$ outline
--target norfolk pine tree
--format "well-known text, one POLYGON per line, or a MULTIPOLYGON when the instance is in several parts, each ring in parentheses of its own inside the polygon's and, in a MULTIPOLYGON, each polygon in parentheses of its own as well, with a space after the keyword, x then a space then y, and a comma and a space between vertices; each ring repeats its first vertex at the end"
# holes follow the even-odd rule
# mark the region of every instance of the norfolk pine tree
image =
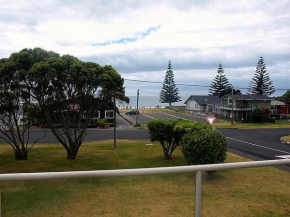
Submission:
POLYGON ((172 70, 171 61, 169 61, 168 65, 168 69, 165 76, 162 89, 160 93, 160 103, 169 103, 169 106, 171 106, 171 103, 182 101, 178 95, 178 89, 175 84, 173 71, 172 70))
POLYGON ((210 95, 221 97, 227 94, 228 93, 228 89, 231 88, 231 87, 226 76, 223 74, 224 72, 223 68, 221 63, 220 62, 218 69, 218 74, 214 79, 209 90, 210 95))
POLYGON ((248 90, 249 94, 268 95, 272 95, 275 91, 275 89, 273 85, 273 83, 270 79, 268 73, 266 72, 266 68, 263 57, 260 57, 256 67, 256 72, 251 82, 250 82, 248 90))

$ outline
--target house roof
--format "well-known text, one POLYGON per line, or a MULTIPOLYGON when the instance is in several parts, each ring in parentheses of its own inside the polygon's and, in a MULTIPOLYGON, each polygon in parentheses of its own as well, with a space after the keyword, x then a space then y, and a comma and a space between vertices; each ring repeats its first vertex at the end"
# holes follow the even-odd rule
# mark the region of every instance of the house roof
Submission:
POLYGON ((212 104, 214 105, 216 103, 220 103, 220 101, 221 101, 219 97, 215 96, 203 95, 192 95, 183 103, 185 104, 190 100, 192 99, 198 103, 200 105, 212 104))
POLYGON ((273 100, 272 102, 271 100, 271 105, 274 106, 285 106, 285 103, 277 100, 273 100))
MULTIPOLYGON (((233 98, 236 100, 259 100, 268 101, 272 100, 272 98, 264 95, 256 95, 242 94, 240 95, 237 94, 233 95, 233 98)), ((222 98, 226 98, 230 97, 231 99, 231 95, 225 95, 227 96, 223 96, 222 98)))

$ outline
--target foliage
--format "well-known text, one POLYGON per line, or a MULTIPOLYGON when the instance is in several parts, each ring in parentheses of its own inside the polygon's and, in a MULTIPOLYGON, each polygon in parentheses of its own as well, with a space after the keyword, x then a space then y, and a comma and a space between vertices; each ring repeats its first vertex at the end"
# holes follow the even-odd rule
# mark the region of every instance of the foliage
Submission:
POLYGON ((171 61, 169 61, 168 65, 168 69, 165 76, 162 89, 160 93, 160 103, 169 103, 169 106, 171 106, 171 103, 182 101, 178 95, 178 89, 175 84, 173 71, 172 70, 171 61))
POLYGON ((213 164, 220 163, 224 162, 226 158, 227 146, 227 141, 225 137, 218 131, 213 129, 205 129, 194 133, 187 134, 182 138, 181 145, 182 152, 187 163, 191 165, 208 164, 213 164))
POLYGON ((33 96, 38 102, 48 127, 66 150, 68 159, 75 159, 79 149, 86 135, 86 130, 101 107, 105 106, 111 102, 114 95, 118 99, 128 101, 128 97, 126 97, 123 85, 124 81, 118 73, 110 66, 106 66, 102 67, 96 63, 88 62, 83 62, 72 56, 68 55, 60 56, 56 56, 45 59, 42 62, 34 63, 28 73, 29 82, 28 83, 33 96))
POLYGON ((241 90, 237 89, 233 89, 233 90, 232 92, 232 88, 233 87, 229 86, 225 89, 225 95, 231 95, 233 91, 233 95, 241 95, 242 94, 241 90))
POLYGON ((270 117, 270 113, 271 113, 270 109, 266 108, 262 108, 262 111, 264 115, 264 118, 266 118, 270 117))
POLYGON ((224 70, 221 63, 220 62, 218 69, 218 74, 214 79, 209 90, 210 95, 212 95, 216 96, 221 97, 227 94, 229 90, 230 86, 230 85, 227 78, 224 74, 224 70))
POLYGON ((290 107, 290 91, 289 90, 285 92, 282 96, 276 98, 279 100, 283 102, 284 102, 287 107, 290 107))
POLYGON ((269 75, 266 71, 266 68, 263 57, 260 57, 256 67, 256 71, 252 80, 249 85, 248 91, 250 94, 265 95, 270 95, 274 93, 275 91, 275 87, 274 89, 273 83, 270 79, 269 75))
MULTIPOLYGON (((22 51, 17 54, 13 54, 7 59, 2 59, 0 62, 0 111, 0 138, 4 139, 13 148, 15 155, 15 159, 20 160, 27 160, 28 156, 28 153, 35 144, 40 138, 34 140, 31 145, 30 136, 30 128, 33 123, 33 118, 36 117, 36 111, 31 103, 30 92, 26 85, 26 73, 33 62, 33 56, 26 51, 22 51)), ((44 132, 44 137, 46 132, 44 132)))
POLYGON ((106 127, 104 126, 109 125, 109 123, 106 119, 99 119, 98 122, 98 126, 101 127, 106 127))
POLYGON ((180 120, 152 120, 148 122, 147 126, 151 137, 151 141, 155 142, 159 142, 162 146, 165 159, 171 159, 172 154, 176 148, 180 143, 182 137, 187 133, 199 131, 203 129, 213 129, 211 128, 213 127, 208 124, 204 123, 194 123, 192 122, 179 119, 180 120))
POLYGON ((253 122, 262 122, 264 118, 264 114, 262 110, 263 109, 257 108, 256 108, 251 112, 250 116, 253 122))

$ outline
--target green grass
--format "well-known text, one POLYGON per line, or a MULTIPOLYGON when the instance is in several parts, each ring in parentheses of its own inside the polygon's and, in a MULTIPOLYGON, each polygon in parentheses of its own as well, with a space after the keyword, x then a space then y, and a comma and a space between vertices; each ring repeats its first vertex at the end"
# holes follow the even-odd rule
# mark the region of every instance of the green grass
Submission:
POLYGON ((276 120, 276 123, 244 123, 236 122, 234 126, 231 125, 231 121, 224 120, 220 119, 218 119, 214 122, 213 126, 219 128, 239 128, 243 129, 256 128, 289 128, 290 126, 290 122, 284 121, 276 120))
MULTIPOLYGON (((195 183, 194 174, 190 173, 175 174, 147 176, 125 177, 65 180, 5 182, 0 183, 5 210, 5 216, 27 216, 31 217, 46 216, 158 216, 194 216, 194 195, 195 183)), ((187 165, 179 148, 173 153, 173 160, 163 160, 161 145, 145 146, 149 141, 124 141, 117 140, 117 148, 113 148, 113 141, 106 141, 83 144, 76 160, 70 161, 65 159, 66 154, 62 146, 54 144, 36 146, 29 154, 29 161, 14 161, 12 150, 8 145, 0 145, 0 173, 22 172, 67 171, 141 168, 148 167, 162 167, 187 165)), ((290 177, 288 173, 272 168, 257 168, 255 169, 245 169, 221 171, 217 173, 215 179, 204 178, 203 197, 203 216, 211 217, 226 216, 260 217, 265 216, 290 216, 290 177)), ((247 159, 228 153, 227 162, 234 162, 247 161, 247 159)))

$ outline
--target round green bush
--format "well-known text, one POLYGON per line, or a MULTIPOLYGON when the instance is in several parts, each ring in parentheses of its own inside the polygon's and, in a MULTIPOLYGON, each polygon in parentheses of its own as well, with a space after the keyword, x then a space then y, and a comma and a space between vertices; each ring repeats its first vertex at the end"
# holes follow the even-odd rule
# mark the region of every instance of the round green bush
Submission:
POLYGON ((188 133, 182 138, 181 145, 182 152, 187 163, 191 165, 208 164, 212 164, 221 163, 225 161, 226 157, 227 145, 227 141, 225 137, 218 131, 213 129, 204 129, 206 130, 201 130, 194 133, 188 133))
POLYGON ((250 115, 253 122, 262 122, 264 117, 264 113, 263 113, 262 109, 258 108, 255 108, 251 113, 251 115, 250 115))

